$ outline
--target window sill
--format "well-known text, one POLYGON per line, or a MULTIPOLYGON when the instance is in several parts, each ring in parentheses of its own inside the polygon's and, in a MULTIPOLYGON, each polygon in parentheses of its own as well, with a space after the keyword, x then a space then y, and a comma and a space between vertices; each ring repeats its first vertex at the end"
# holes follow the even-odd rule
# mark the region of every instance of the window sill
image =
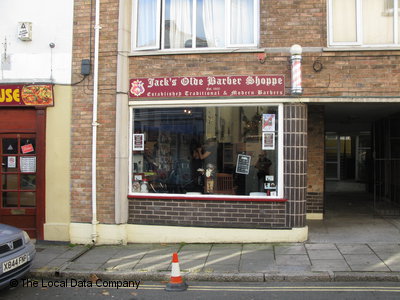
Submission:
POLYGON ((166 50, 150 50, 136 51, 132 51, 128 56, 150 56, 167 55, 171 55, 194 54, 202 54, 225 53, 255 53, 264 52, 264 48, 226 48, 222 49, 188 49, 166 50))
POLYGON ((324 52, 342 52, 355 51, 353 52, 360 51, 396 51, 400 50, 400 46, 328 46, 330 47, 325 47, 321 50, 324 52))
POLYGON ((251 201, 258 202, 287 202, 287 199, 274 197, 254 196, 241 196, 219 195, 211 195, 203 194, 199 195, 187 194, 161 194, 143 193, 138 194, 132 194, 128 195, 128 199, 150 199, 169 200, 167 199, 174 200, 195 200, 218 201, 228 201, 247 202, 251 201))

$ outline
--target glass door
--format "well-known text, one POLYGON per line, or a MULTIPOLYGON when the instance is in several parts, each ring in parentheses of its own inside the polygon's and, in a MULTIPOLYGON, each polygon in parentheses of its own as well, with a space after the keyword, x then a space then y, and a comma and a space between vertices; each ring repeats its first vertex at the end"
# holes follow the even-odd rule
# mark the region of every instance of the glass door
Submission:
POLYGON ((340 141, 339 136, 335 133, 327 133, 325 137, 325 178, 328 180, 340 180, 340 141))
POLYGON ((25 230, 29 233, 31 237, 36 237, 36 203, 37 199, 36 176, 36 139, 34 134, 0 134, 0 156, 2 164, 0 174, 0 222, 16 226, 25 230))

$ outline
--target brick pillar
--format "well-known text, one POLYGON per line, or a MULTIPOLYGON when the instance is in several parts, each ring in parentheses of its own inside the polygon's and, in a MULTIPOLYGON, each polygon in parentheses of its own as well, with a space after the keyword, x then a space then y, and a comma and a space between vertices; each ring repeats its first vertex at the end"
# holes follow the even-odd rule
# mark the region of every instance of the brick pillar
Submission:
POLYGON ((325 137, 324 114, 324 105, 308 105, 308 144, 307 187, 307 213, 315 213, 322 214, 324 210, 324 143, 325 137))
POLYGON ((307 174, 307 105, 299 103, 290 103, 284 105, 284 195, 288 200, 286 214, 286 219, 288 227, 304 227, 306 218, 306 200, 307 184, 306 180, 307 174))

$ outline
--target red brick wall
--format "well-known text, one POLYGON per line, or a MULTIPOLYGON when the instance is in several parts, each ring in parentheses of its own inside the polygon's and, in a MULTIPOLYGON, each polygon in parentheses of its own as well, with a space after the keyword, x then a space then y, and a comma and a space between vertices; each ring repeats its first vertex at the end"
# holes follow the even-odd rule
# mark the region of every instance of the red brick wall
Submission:
POLYGON ((399 96, 400 90, 397 83, 400 82, 400 53, 393 51, 365 51, 363 52, 324 52, 316 54, 310 53, 306 53, 303 57, 303 80, 304 96, 317 97, 338 97, 342 96, 349 97, 366 97, 399 96), (319 72, 313 71, 313 64, 317 59, 322 63, 323 69, 319 72))
POLYGON ((308 151, 307 170, 308 168, 307 177, 307 213, 323 213, 324 189, 324 142, 325 138, 324 117, 324 107, 321 105, 308 105, 308 151))
POLYGON ((326 46, 326 1, 316 0, 281 0, 277 1, 261 0, 261 43, 262 47, 289 47, 294 44, 298 44, 309 47, 317 47, 326 46))
MULTIPOLYGON (((81 59, 92 59, 92 74, 81 83, 74 86, 73 93, 71 164, 71 217, 73 222, 89 222, 91 218, 91 166, 93 81, 94 17, 94 2, 92 9, 93 14, 91 18, 91 1, 75 0, 73 55, 73 81, 79 81, 81 59)), ((118 18, 118 1, 101 1, 99 71, 98 108, 98 123, 97 164, 97 196, 98 220, 103 223, 114 223, 114 196, 115 116, 116 74, 118 18)))

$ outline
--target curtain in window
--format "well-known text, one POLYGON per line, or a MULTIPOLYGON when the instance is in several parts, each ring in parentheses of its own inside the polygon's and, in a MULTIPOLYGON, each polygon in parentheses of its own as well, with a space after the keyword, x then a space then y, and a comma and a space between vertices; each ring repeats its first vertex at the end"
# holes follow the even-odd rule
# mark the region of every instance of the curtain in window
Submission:
POLYGON ((191 4, 192 0, 170 0, 170 29, 169 33, 170 41, 170 48, 184 48, 186 42, 192 39, 192 9, 191 4))
MULTIPOLYGON (((363 44, 391 44, 394 42, 393 27, 394 20, 393 13, 389 14, 386 14, 384 8, 384 0, 363 0, 363 9, 362 13, 363 17, 363 44)), ((392 8, 393 6, 393 0, 392 1, 392 8)))
POLYGON ((138 11, 137 15, 138 20, 137 33, 137 47, 141 48, 146 47, 156 46, 157 42, 157 27, 159 23, 157 21, 157 0, 138 0, 138 11))
POLYGON ((207 43, 208 47, 224 47, 225 45, 225 0, 203 0, 203 18, 204 30, 207 43))
POLYGON ((253 0, 232 0, 231 3, 230 37, 230 44, 254 44, 254 6, 253 8, 254 2, 253 0))
POLYGON ((357 42, 356 11, 356 0, 332 0, 332 10, 333 8, 332 16, 333 34, 332 36, 333 42, 357 42))

